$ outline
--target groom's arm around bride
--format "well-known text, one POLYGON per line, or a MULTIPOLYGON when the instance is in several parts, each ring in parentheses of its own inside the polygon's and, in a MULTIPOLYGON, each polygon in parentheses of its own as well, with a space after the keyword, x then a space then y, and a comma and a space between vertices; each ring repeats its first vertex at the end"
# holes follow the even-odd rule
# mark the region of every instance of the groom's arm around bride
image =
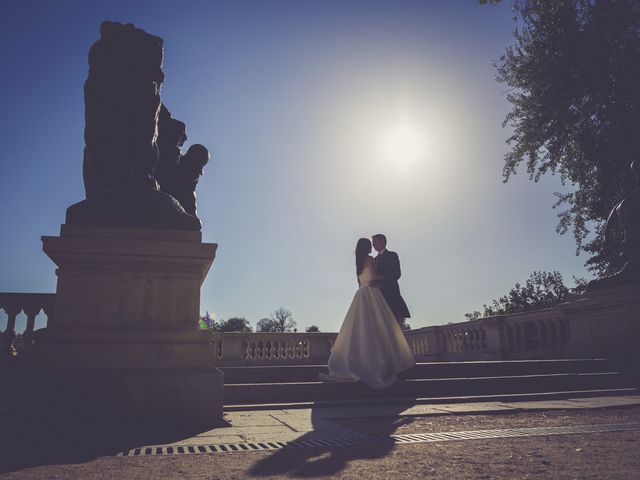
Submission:
POLYGON ((407 306, 400 293, 398 281, 401 276, 401 271, 399 258, 396 252, 386 250, 386 237, 381 234, 377 234, 372 237, 372 243, 378 254, 375 259, 376 272, 383 275, 384 279, 380 284, 382 291, 384 297, 399 323, 402 324, 404 318, 409 318, 410 314, 407 306))

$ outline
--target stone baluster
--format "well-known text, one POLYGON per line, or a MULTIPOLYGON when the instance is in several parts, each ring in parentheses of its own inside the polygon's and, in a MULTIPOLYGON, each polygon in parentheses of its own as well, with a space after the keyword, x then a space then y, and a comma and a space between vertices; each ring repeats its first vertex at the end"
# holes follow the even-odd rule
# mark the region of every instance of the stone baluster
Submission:
POLYGON ((42 306, 42 310, 46 316, 47 317, 47 321, 46 326, 49 327, 53 325, 53 304, 51 303, 52 304, 47 304, 42 306))
POLYGON ((15 327, 16 316, 21 312, 21 308, 16 306, 6 306, 5 304, 4 309, 7 315, 7 326, 2 335, 3 344, 2 347, 1 355, 10 357, 14 355, 15 351, 13 347, 13 343, 16 336, 15 327))
POLYGON ((27 348, 32 344, 33 340, 33 334, 35 327, 35 321, 36 317, 42 308, 38 306, 29 306, 24 308, 24 311, 27 316, 27 323, 26 328, 23 334, 24 346, 27 348))
POLYGON ((483 338, 480 352, 478 356, 483 359, 488 360, 501 360, 505 358, 505 343, 504 322, 504 318, 500 316, 484 318, 481 324, 483 328, 483 338))

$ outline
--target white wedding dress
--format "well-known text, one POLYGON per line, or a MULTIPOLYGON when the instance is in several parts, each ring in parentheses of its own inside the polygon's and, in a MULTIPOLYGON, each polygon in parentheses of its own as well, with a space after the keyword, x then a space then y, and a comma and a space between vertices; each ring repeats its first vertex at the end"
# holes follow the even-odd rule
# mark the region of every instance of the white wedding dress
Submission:
POLYGON ((360 381, 376 389, 386 388, 394 383, 397 379, 396 375, 414 365, 415 361, 412 352, 398 323, 382 294, 379 288, 370 286, 373 276, 373 268, 365 267, 359 276, 360 286, 356 292, 333 347, 328 363, 329 375, 321 374, 321 379, 340 382, 360 381))

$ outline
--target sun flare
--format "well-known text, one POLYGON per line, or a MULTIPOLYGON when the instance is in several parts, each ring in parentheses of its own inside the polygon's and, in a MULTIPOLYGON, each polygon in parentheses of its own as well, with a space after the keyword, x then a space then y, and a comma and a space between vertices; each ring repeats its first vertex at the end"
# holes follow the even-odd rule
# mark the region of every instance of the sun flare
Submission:
POLYGON ((425 142, 423 134, 417 129, 409 125, 400 125, 389 132, 385 138, 383 147, 385 156, 391 161, 395 163, 407 163, 412 162, 424 155, 425 151, 425 142))

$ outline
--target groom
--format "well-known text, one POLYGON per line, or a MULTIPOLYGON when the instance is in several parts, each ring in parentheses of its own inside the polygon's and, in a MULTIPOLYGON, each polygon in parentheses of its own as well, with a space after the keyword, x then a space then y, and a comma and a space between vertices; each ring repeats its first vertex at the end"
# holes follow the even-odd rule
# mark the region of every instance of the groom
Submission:
POLYGON ((397 253, 386 250, 386 237, 382 234, 377 234, 372 236, 372 242, 373 246, 378 253, 374 260, 377 273, 384 276, 384 279, 379 282, 384 297, 399 323, 402 327, 405 318, 409 318, 410 314, 407 306, 401 295, 398 283, 401 273, 399 259, 397 253))

